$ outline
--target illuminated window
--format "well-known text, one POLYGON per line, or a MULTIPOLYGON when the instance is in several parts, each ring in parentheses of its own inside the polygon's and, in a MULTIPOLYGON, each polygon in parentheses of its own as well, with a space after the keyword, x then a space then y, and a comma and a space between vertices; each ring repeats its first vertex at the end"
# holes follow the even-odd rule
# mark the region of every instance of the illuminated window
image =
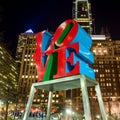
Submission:
POLYGON ((116 81, 114 77, 113 80, 114 83, 116 81))
POLYGON ((31 63, 30 63, 31 66, 35 64, 31 63))
POLYGON ((25 78, 28 78, 28 75, 26 75, 25 78))
POLYGON ((99 64, 103 64, 103 61, 99 61, 99 64))
POLYGON ((94 69, 94 72, 98 72, 98 69, 94 69))
POLYGON ((112 69, 112 72, 114 72, 114 69, 112 69))
POLYGON ((111 75, 114 77, 115 77, 115 74, 111 75))
POLYGON ((114 90, 116 91, 117 90, 114 86, 114 90))
POLYGON ((96 53, 96 50, 94 48, 93 53, 96 53))
POLYGON ((117 68, 120 68, 119 64, 118 66, 117 64, 117 68))
POLYGON ((101 43, 97 43, 98 46, 101 46, 101 43))
POLYGON ((105 72, 109 73, 110 71, 110 69, 105 69, 105 72))
POLYGON ((119 60, 118 56, 117 58, 116 56, 116 60, 119 60))
POLYGON ((100 77, 104 77, 104 74, 100 74, 100 77))
POLYGON ((56 96, 57 97, 59 97, 58 93, 56 96))
POLYGON ((44 97, 44 94, 42 94, 41 97, 44 97))

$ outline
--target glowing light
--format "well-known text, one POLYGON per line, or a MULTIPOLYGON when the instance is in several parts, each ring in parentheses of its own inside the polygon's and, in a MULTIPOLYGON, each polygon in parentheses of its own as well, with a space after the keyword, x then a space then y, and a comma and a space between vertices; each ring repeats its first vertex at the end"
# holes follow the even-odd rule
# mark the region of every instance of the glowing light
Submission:
POLYGON ((91 35, 93 41, 94 40, 106 40, 106 39, 105 35, 91 35))
POLYGON ((96 118, 100 119, 100 117, 101 116, 97 115, 96 118))
POLYGON ((26 33, 35 33, 31 30, 33 29, 28 29, 28 30, 24 32, 26 33))
POLYGON ((70 109, 66 109, 66 113, 69 114, 73 113, 72 112, 70 109))

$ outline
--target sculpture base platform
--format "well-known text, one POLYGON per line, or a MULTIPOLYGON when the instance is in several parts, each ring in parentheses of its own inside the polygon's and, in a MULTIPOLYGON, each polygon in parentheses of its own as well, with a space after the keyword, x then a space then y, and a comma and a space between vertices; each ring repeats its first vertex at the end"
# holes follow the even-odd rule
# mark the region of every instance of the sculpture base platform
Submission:
POLYGON ((93 80, 89 78, 84 75, 74 75, 76 76, 62 77, 64 78, 55 79, 44 82, 33 83, 31 87, 29 98, 27 104, 25 111, 25 113, 23 119, 24 120, 28 120, 30 111, 30 109, 32 105, 33 100, 36 89, 43 89, 49 91, 48 106, 47 111, 47 115, 46 120, 50 120, 50 114, 52 102, 52 97, 53 91, 69 90, 70 89, 81 88, 82 93, 83 105, 84 110, 85 120, 92 120, 91 116, 90 105, 89 100, 87 87, 92 87, 94 86, 95 88, 98 101, 100 108, 100 109, 102 116, 102 120, 106 120, 107 119, 105 111, 103 102, 100 88, 99 83, 95 80, 93 80))

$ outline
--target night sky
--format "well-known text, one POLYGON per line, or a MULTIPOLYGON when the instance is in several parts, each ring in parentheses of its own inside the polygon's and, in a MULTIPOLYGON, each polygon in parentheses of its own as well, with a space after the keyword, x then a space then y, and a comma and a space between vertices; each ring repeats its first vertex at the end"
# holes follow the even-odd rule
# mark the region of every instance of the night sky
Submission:
MULTIPOLYGON (((3 31, 4 33, 4 39, 3 41, 8 47, 12 52, 14 55, 15 53, 15 52, 19 34, 24 32, 29 29, 32 29, 35 33, 39 32, 43 30, 53 31, 54 32, 61 23, 66 20, 72 18, 72 1, 74 0, 18 0, 14 1, 6 0, 0 0, 0 32, 3 31)), ((119 1, 111 0, 91 0, 92 10, 92 16, 95 20, 96 35, 97 33, 98 35, 102 26, 107 27, 110 33, 113 40, 120 40, 120 6, 119 1)))

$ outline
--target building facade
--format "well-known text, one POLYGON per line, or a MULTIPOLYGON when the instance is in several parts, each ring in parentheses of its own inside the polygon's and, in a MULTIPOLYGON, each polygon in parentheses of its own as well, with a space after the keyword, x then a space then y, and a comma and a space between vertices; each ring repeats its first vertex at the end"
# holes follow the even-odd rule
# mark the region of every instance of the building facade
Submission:
POLYGON ((0 41, 0 100, 2 100, 4 102, 9 101, 14 102, 16 101, 15 96, 17 95, 17 91, 16 93, 17 90, 18 82, 17 83, 18 78, 18 74, 17 65, 14 58, 11 55, 2 43, 0 41))
POLYGON ((90 4, 89 0, 73 0, 72 14, 72 18, 76 20, 82 27, 83 28, 90 34, 92 34, 92 30, 93 32, 92 27, 92 22, 91 7, 91 2, 90 4))
MULTIPOLYGON (((119 89, 120 83, 120 70, 119 72, 120 64, 120 41, 118 40, 114 41, 108 40, 95 40, 97 41, 93 41, 93 45, 92 50, 95 55, 95 63, 91 66, 94 68, 96 75, 96 79, 99 83, 101 87, 101 90, 103 98, 106 108, 106 112, 109 114, 115 115, 116 113, 120 118, 119 113, 120 115, 120 87, 119 89)), ((93 89, 90 89, 91 96, 93 96, 94 98, 93 89)))
POLYGON ((29 94, 30 88, 32 83, 36 82, 37 80, 36 72, 33 72, 35 68, 35 65, 34 65, 32 56, 34 51, 35 51, 35 38, 34 34, 30 33, 31 34, 26 34, 22 33, 24 34, 19 35, 18 45, 17 46, 16 59, 19 66, 19 77, 18 86, 19 84, 18 89, 18 102, 23 102, 24 104, 27 100, 29 94))

